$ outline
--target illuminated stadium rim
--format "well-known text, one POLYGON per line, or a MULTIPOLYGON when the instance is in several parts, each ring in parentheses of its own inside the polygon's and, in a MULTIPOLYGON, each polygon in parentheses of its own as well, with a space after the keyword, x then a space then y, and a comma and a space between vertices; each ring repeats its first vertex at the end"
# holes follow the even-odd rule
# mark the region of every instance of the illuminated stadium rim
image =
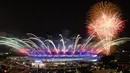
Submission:
POLYGON ((63 58, 59 57, 54 57, 56 58, 50 57, 52 58, 48 57, 50 58, 46 57, 48 58, 42 57, 28 57, 38 63, 39 61, 39 63, 46 62, 76 62, 83 61, 92 62, 96 62, 101 58, 93 57, 68 57, 70 58, 66 57, 61 57, 63 58))
POLYGON ((44 54, 31 54, 28 56, 33 57, 49 57, 47 58, 51 57, 49 58, 54 57, 54 58, 57 57, 71 57, 69 58, 73 57, 71 58, 76 57, 92 57, 101 58, 102 56, 101 55, 91 54, 87 54, 81 55, 83 54, 74 55, 76 54, 72 55, 62 54, 63 55, 58 54, 54 55, 50 54, 52 55, 48 54, 50 55, 44 54))

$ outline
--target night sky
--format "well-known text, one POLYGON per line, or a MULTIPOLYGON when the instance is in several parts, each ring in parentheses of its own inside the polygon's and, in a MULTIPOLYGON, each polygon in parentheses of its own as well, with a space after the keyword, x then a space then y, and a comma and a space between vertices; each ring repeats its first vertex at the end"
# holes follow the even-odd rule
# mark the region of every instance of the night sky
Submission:
MULTIPOLYGON (((102 0, 95 0, 77 1, 65 1, 67 0, 61 1, 44 1, 44 0, 40 2, 41 1, 25 1, 20 0, 16 1, 0 2, 0 31, 3 32, 8 32, 13 33, 11 34, 18 33, 25 34, 29 32, 33 33, 39 36, 43 36, 49 34, 54 35, 60 33, 61 33, 62 30, 70 30, 72 34, 76 34, 80 33, 83 37, 87 36, 87 31, 85 21, 87 18, 87 13, 91 6, 97 2, 102 0)), ((130 36, 129 31, 130 33, 130 24, 129 26, 130 20, 130 12, 129 10, 130 4, 129 0, 111 0, 112 2, 116 4, 121 8, 123 16, 123 19, 126 20, 126 27, 122 33, 121 33, 120 37, 128 37, 130 36)))
MULTIPOLYGON (((87 18, 87 13, 91 6, 97 2, 99 1, 93 0, 87 0, 85 1, 56 1, 47 1, 40 2, 34 1, 14 1, 3 2, 5 3, 1 4, 0 11, 0 30, 3 31, 10 32, 10 31, 14 32, 25 33, 29 32, 40 35, 43 34, 52 34, 52 35, 56 33, 60 33, 60 31, 67 29, 71 31, 76 34, 79 33, 83 35, 87 34, 86 33, 86 27, 85 21, 87 18)), ((123 15, 124 19, 128 21, 126 21, 126 26, 128 26, 129 16, 130 15, 129 8, 129 4, 128 0, 123 1, 119 0, 114 0, 116 1, 111 1, 117 4, 121 8, 123 15)), ((122 34, 125 36, 129 36, 129 34, 126 34, 129 32, 128 28, 127 28, 123 31, 126 32, 122 34)))

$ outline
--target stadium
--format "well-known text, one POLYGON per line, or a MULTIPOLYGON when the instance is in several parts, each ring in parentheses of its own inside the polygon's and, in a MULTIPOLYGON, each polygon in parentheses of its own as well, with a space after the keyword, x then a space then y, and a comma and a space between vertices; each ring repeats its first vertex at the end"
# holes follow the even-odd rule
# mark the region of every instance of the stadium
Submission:
POLYGON ((88 47, 89 43, 85 43, 83 44, 79 43, 79 41, 81 37, 79 35, 73 39, 67 39, 63 38, 64 37, 60 34, 59 36, 62 38, 59 40, 56 40, 44 39, 40 37, 38 37, 35 35, 31 33, 28 33, 29 37, 29 38, 20 39, 16 38, 0 37, 0 44, 5 45, 9 47, 13 47, 13 51, 18 53, 22 55, 24 55, 24 57, 19 56, 15 57, 10 57, 11 60, 20 60, 22 57, 23 61, 21 62, 25 63, 27 59, 28 60, 30 61, 32 65, 40 65, 47 63, 55 63, 62 64, 60 63, 64 64, 63 63, 65 64, 69 62, 73 64, 73 63, 77 62, 75 63, 82 62, 94 62, 92 63, 98 62, 98 61, 102 56, 101 54, 97 53, 98 51, 99 50, 95 48, 91 48, 91 45, 89 46, 88 47))
POLYGON ((103 56, 101 55, 92 53, 84 52, 74 52, 76 53, 69 52, 65 52, 67 53, 60 52, 57 54, 53 52, 54 53, 50 54, 46 53, 47 54, 39 53, 38 54, 34 53, 36 54, 32 53, 31 54, 24 56, 15 56, 7 57, 13 61, 16 61, 23 62, 24 65, 29 64, 31 64, 29 65, 33 68, 46 68, 44 67, 48 68, 53 67, 51 68, 57 67, 58 69, 62 68, 60 67, 63 66, 67 68, 71 68, 80 67, 82 62, 85 66, 86 65, 90 63, 98 63, 98 60, 101 60, 99 59, 103 56), (75 65, 77 66, 74 66, 75 65))

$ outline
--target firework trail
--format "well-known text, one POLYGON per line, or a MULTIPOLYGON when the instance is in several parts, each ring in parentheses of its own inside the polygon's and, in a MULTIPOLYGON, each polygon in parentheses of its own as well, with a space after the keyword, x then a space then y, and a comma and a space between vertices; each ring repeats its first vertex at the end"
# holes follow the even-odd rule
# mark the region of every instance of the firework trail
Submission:
POLYGON ((63 45, 64 50, 63 48, 64 51, 66 48, 64 40, 62 35, 60 33, 59 35, 61 38, 60 42, 61 41, 63 45))
POLYGON ((76 50, 79 39, 81 38, 80 35, 77 35, 76 40, 75 38, 74 49, 73 47, 74 51, 73 52, 77 51, 76 50))
POLYGON ((27 47, 25 48, 29 47, 27 48, 33 48, 21 40, 16 38, 9 38, 1 36, 0 37, 0 45, 4 45, 14 48, 13 52, 14 51, 19 51, 20 49, 24 50, 24 53, 28 55, 28 53, 26 49, 23 48, 27 47))

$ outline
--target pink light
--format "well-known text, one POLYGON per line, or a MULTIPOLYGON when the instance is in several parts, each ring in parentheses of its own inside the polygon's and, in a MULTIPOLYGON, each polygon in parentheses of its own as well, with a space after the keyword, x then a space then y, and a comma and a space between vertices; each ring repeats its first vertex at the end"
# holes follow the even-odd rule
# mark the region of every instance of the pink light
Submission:
POLYGON ((24 54, 28 54, 28 52, 24 49, 20 49, 19 52, 24 54))
POLYGON ((72 51, 73 55, 76 51, 74 50, 72 51))
POLYGON ((59 48, 57 51, 56 49, 56 53, 59 54, 60 50, 59 48))
POLYGON ((85 48, 81 48, 81 51, 84 52, 87 50, 85 48))
POLYGON ((51 55, 52 54, 50 49, 48 49, 48 51, 51 55))
POLYGON ((60 51, 60 49, 55 50, 54 48, 52 51, 51 49, 51 52, 55 52, 57 55, 60 51))
POLYGON ((68 50, 62 50, 62 51, 65 55, 67 51, 68 53, 68 50))
POLYGON ((90 50, 90 53, 95 53, 95 49, 91 49, 93 50, 90 50))

